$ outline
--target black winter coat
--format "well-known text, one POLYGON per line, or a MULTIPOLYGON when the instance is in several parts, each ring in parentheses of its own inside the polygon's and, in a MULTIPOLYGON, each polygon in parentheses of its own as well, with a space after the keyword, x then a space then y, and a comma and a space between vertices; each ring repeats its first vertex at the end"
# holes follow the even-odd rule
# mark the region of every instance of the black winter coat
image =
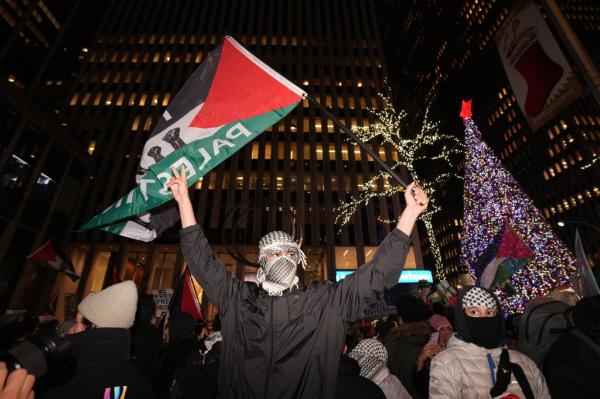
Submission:
POLYGON ((219 398, 254 398, 258 399, 315 398, 335 398, 338 365, 345 337, 346 323, 360 318, 368 305, 383 297, 384 290, 392 287, 397 283, 409 249, 410 238, 397 229, 393 230, 380 245, 372 261, 338 283, 326 282, 317 282, 286 292, 280 297, 270 296, 255 284, 247 284, 232 277, 214 254, 199 226, 195 225, 181 230, 181 247, 187 263, 192 273, 202 286, 207 296, 218 308, 221 316, 223 341, 219 372, 219 398))
POLYGON ((412 322, 401 324, 390 332, 383 342, 388 352, 388 368, 400 381, 413 398, 427 397, 419 394, 418 384, 423 384, 423 378, 419 378, 416 371, 416 362, 421 351, 424 346, 429 340, 433 328, 424 322, 412 322))
POLYGON ((553 399, 572 398, 600 398, 600 385, 597 380, 600 375, 600 344, 596 343, 596 349, 582 340, 570 331, 560 337, 551 347, 544 361, 544 366, 543 370, 550 393, 553 399))
POLYGON ((110 389, 127 387, 125 398, 130 399, 153 399, 154 395, 145 378, 130 359, 131 341, 129 330, 120 328, 97 328, 67 336, 71 344, 71 353, 76 362, 75 369, 70 373, 64 373, 60 376, 65 377, 62 381, 57 376, 53 376, 51 381, 45 381, 53 385, 36 392, 36 398, 49 399, 79 398, 100 399, 105 398, 105 390, 110 389))

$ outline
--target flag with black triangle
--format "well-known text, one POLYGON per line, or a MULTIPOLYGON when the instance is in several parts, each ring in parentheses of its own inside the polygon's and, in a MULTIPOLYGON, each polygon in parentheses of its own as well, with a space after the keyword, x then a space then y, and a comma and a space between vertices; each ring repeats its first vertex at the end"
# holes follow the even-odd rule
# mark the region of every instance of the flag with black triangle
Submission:
POLYGON ((27 257, 27 260, 30 260, 50 269, 66 274, 72 281, 77 281, 80 277, 76 272, 74 267, 68 255, 62 251, 54 240, 49 240, 43 245, 27 257))

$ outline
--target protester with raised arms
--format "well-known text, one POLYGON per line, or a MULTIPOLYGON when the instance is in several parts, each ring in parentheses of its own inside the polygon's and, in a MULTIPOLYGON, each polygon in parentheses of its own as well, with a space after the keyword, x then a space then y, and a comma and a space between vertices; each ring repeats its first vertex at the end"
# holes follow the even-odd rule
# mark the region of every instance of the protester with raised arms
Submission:
POLYGON ((419 215, 427 209, 428 197, 422 189, 411 183, 406 189, 405 196, 406 206, 395 228, 382 242, 372 260, 340 282, 315 282, 305 285, 300 284, 296 275, 297 266, 305 263, 305 257, 299 245, 287 233, 278 231, 267 234, 259 241, 259 285, 243 282, 231 277, 210 247, 201 227, 197 225, 186 182, 187 171, 183 167, 180 172, 173 169, 174 178, 167 184, 179 206, 182 225, 181 247, 187 263, 193 275, 201 284, 208 298, 218 307, 221 318, 223 339, 218 385, 220 398, 331 398, 335 396, 338 365, 344 341, 345 323, 360 318, 368 305, 383 297, 384 290, 397 284, 411 243, 409 236, 419 215))

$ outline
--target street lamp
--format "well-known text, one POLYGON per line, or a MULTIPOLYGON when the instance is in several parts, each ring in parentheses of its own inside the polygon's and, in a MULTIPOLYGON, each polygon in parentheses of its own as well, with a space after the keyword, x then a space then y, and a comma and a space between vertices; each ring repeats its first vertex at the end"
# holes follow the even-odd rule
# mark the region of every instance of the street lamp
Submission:
POLYGON ((597 226, 586 222, 580 221, 558 221, 557 224, 559 227, 563 227, 567 224, 576 224, 574 225, 580 224, 591 228, 599 232, 600 232, 600 227, 597 226))

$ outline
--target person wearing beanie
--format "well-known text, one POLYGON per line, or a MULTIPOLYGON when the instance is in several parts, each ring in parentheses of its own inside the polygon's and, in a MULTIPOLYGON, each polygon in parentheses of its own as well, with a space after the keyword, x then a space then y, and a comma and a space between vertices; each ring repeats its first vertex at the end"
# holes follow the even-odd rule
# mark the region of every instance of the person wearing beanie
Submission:
POLYGON ((384 291, 397 283, 411 243, 410 236, 417 217, 427 209, 428 198, 424 191, 412 184, 407 187, 404 195, 406 206, 396 226, 382 242, 371 261, 340 282, 313 282, 304 286, 297 275, 298 266, 305 267, 305 256, 291 236, 283 232, 270 232, 259 241, 259 269, 257 275, 258 284, 242 282, 232 277, 211 249, 201 227, 197 225, 193 208, 189 197, 186 170, 182 168, 181 173, 173 168, 173 177, 167 185, 178 204, 182 223, 181 246, 186 262, 194 277, 200 282, 206 295, 219 309, 222 326, 222 344, 219 365, 219 398, 325 398, 335 398, 338 366, 345 337, 344 325, 363 317, 368 306, 383 298, 384 291))
POLYGON ((544 361, 543 371, 547 381, 552 398, 600 398, 600 385, 597 380, 600 375, 600 295, 581 299, 572 310, 571 316, 573 328, 562 335, 551 347, 544 361))
POLYGON ((379 386, 385 395, 386 399, 410 399, 411 395, 407 391, 395 375, 391 374, 388 368, 386 367, 388 359, 388 353, 384 345, 379 341, 375 339, 363 339, 358 344, 349 354, 348 356, 356 361, 360 368, 360 376, 369 379, 379 386))
POLYGON ((73 359, 73 369, 61 376, 54 376, 42 382, 36 396, 43 399, 82 398, 103 398, 108 393, 126 390, 126 398, 154 398, 154 394, 145 378, 131 360, 131 337, 129 329, 133 324, 136 312, 138 297, 137 287, 133 281, 125 281, 106 288, 99 292, 90 294, 79 304, 75 323, 66 336, 71 345, 71 355, 73 359))
POLYGON ((427 322, 430 316, 427 306, 421 299, 411 295, 401 295, 396 301, 398 324, 386 336, 381 339, 389 354, 387 365, 391 373, 395 375, 413 398, 421 398, 427 396, 428 367, 427 360, 441 350, 436 343, 430 343, 430 336, 434 330, 427 322))
POLYGON ((481 398, 514 397, 526 399, 545 399, 550 397, 544 377, 533 361, 524 354, 505 348, 505 325, 503 313, 498 300, 490 291, 481 287, 472 287, 459 292, 455 317, 456 334, 451 337, 445 350, 436 355, 431 362, 429 388, 429 398, 481 398))
POLYGON ((429 324, 432 326, 435 331, 439 333, 438 343, 443 351, 447 347, 447 343, 453 333, 453 328, 448 319, 444 316, 438 314, 434 314, 429 320, 429 324))

